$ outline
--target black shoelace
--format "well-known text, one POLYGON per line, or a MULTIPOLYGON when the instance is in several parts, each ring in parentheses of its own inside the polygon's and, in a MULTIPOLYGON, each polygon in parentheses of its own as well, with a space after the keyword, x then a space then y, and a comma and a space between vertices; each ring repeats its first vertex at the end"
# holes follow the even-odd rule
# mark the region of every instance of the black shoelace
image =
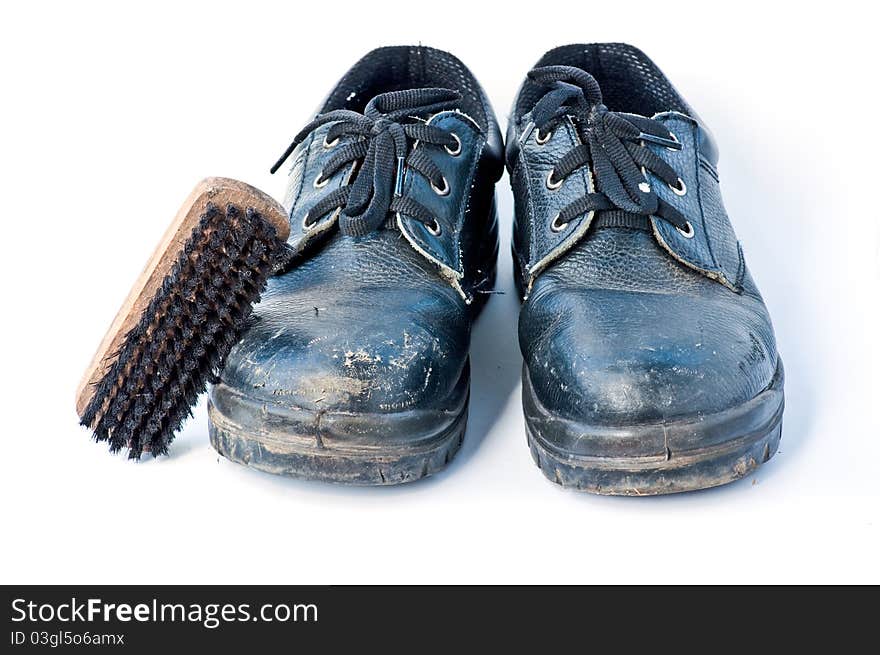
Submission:
POLYGON ((356 171, 352 181, 341 186, 323 198, 310 208, 304 220, 305 227, 309 228, 331 211, 341 210, 338 221, 341 232, 353 236, 362 236, 382 225, 390 213, 401 213, 422 222, 432 234, 439 235, 441 227, 433 214, 416 200, 402 195, 404 169, 408 168, 424 176, 438 195, 449 194, 449 184, 436 164, 423 149, 411 149, 409 143, 416 142, 442 147, 451 155, 458 155, 462 143, 454 134, 420 121, 416 118, 452 108, 460 99, 461 95, 452 89, 424 88, 379 94, 367 104, 363 114, 349 110, 335 110, 321 114, 303 128, 271 170, 273 174, 315 128, 333 122, 326 135, 324 143, 326 147, 336 147, 342 137, 356 137, 341 146, 325 164, 314 184, 319 187, 344 168, 356 165, 356 171))
POLYGON ((545 143, 552 130, 567 117, 572 117, 582 142, 562 156, 551 171, 546 181, 547 187, 552 190, 559 188, 565 178, 581 167, 588 166, 593 174, 595 191, 578 198, 563 208, 553 221, 553 229, 560 232, 573 218, 592 211, 617 210, 644 217, 659 216, 686 234, 692 234, 692 228, 684 216, 671 205, 659 198, 645 177, 648 170, 680 194, 686 193, 684 183, 671 166, 644 145, 651 143, 678 150, 682 145, 662 124, 649 118, 612 112, 602 103, 602 95, 597 81, 587 72, 572 66, 548 66, 534 69, 528 74, 531 80, 550 89, 535 105, 532 111, 536 142, 545 143))

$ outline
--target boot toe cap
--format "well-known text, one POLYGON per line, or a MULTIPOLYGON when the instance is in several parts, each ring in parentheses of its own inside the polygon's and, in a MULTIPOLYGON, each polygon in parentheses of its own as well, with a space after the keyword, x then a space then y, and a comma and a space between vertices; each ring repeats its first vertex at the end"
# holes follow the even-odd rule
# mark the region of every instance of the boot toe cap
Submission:
POLYGON ((455 387, 466 362, 469 328, 462 311, 444 307, 444 297, 431 298, 405 290, 392 294, 335 294, 328 290, 314 297, 305 293, 273 293, 272 289, 255 311, 254 324, 230 353, 222 374, 223 383, 270 404, 321 411, 385 413, 441 405, 455 387))
POLYGON ((609 425, 660 421, 672 418, 714 413, 748 401, 770 384, 776 369, 776 352, 772 333, 762 303, 741 298, 736 302, 689 295, 667 295, 593 289, 560 293, 529 304, 521 322, 521 332, 530 326, 542 326, 539 332, 523 339, 528 374, 538 399, 553 414, 590 424, 609 425))

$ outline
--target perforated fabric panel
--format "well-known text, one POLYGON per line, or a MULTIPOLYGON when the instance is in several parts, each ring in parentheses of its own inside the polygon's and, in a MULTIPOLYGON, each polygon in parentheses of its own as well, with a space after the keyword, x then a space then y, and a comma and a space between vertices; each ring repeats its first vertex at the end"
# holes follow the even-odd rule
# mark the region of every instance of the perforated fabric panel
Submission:
MULTIPOLYGON (((624 43, 603 43, 599 44, 575 44, 559 47, 548 51, 535 66, 562 65, 577 66, 595 77, 601 88, 604 104, 612 111, 638 114, 649 117, 657 113, 669 110, 678 111, 687 115, 693 115, 692 111, 661 71, 641 50, 624 43)), ((530 111, 537 100, 546 92, 545 88, 526 81, 515 108, 517 118, 530 111)))
POLYGON ((460 92, 463 97, 460 109, 476 121, 484 131, 489 129, 491 120, 484 108, 485 99, 475 77, 461 61, 445 51, 423 46, 390 46, 373 50, 356 63, 343 77, 328 97, 321 111, 345 108, 361 112, 369 100, 379 93, 407 89, 430 87, 450 88, 460 92))

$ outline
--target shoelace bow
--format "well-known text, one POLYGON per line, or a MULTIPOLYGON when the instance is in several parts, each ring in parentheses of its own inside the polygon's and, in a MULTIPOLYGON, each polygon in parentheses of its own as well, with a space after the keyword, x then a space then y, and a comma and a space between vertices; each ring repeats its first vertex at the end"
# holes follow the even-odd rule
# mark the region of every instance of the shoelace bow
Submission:
POLYGON ((410 149, 409 141, 444 147, 451 155, 457 155, 461 147, 460 139, 449 132, 413 119, 452 108, 462 98, 457 91, 439 88, 424 88, 383 93, 373 98, 366 106, 363 114, 350 110, 334 110, 320 115, 303 128, 271 170, 273 174, 315 128, 333 122, 326 135, 324 143, 326 147, 335 147, 341 137, 357 137, 340 147, 325 164, 314 184, 319 188, 339 171, 356 163, 357 168, 353 181, 337 188, 310 208, 303 223, 307 229, 331 211, 341 210, 338 221, 341 232, 353 236, 362 236, 382 225, 389 213, 401 213, 420 221, 434 234, 439 234, 440 226, 434 215, 420 203, 402 194, 404 169, 409 168, 425 177, 439 196, 449 193, 449 184, 437 165, 422 149, 410 149))
POLYGON ((561 210, 554 220, 553 228, 559 230, 578 215, 599 210, 618 210, 644 216, 659 216, 686 234, 692 229, 684 216, 671 205, 659 198, 647 180, 645 171, 651 171, 679 194, 685 193, 684 183, 671 166, 643 144, 652 143, 678 150, 682 145, 662 124, 649 118, 612 112, 603 104, 601 90, 596 80, 587 72, 572 66, 548 66, 534 69, 528 74, 531 80, 550 89, 533 107, 532 116, 538 143, 546 141, 551 130, 568 115, 573 118, 582 142, 562 156, 548 175, 547 187, 557 189, 564 179, 582 166, 589 166, 594 176, 595 191, 575 200, 561 210))

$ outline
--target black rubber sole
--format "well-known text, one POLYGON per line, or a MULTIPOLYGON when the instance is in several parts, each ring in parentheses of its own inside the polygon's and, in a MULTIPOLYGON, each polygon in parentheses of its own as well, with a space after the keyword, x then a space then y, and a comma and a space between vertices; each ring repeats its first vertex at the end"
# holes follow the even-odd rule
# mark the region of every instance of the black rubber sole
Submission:
POLYGON ((268 405, 263 401, 250 398, 222 383, 212 388, 208 406, 210 439, 213 447, 227 459, 264 472, 304 479, 351 485, 392 485, 412 482, 439 472, 449 463, 461 447, 466 430, 469 390, 469 373, 466 367, 448 410, 413 410, 390 414, 316 412, 309 410, 268 405))
POLYGON ((781 360, 775 376, 769 388, 747 403, 716 414, 698 416, 656 424, 619 427, 591 426, 555 418, 542 408, 534 394, 526 370, 523 375, 523 402, 526 419, 527 441, 534 461, 548 479, 564 487, 605 495, 643 496, 686 492, 723 485, 745 477, 776 454, 781 437, 784 396, 783 391, 784 375, 781 360))

